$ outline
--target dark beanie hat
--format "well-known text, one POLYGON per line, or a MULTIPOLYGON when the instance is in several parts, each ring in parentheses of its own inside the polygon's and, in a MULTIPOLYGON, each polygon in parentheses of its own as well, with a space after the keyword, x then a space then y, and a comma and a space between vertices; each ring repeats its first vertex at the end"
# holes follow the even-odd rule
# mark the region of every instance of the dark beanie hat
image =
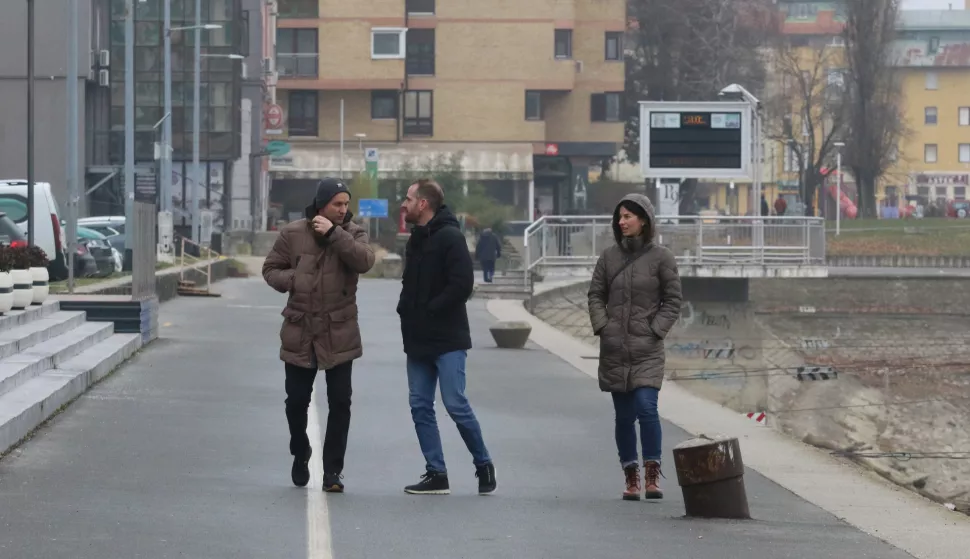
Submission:
POLYGON ((352 195, 348 187, 342 180, 334 178, 325 178, 318 183, 315 196, 312 202, 307 208, 306 212, 308 219, 312 219, 319 209, 325 207, 338 193, 347 193, 349 197, 352 195))

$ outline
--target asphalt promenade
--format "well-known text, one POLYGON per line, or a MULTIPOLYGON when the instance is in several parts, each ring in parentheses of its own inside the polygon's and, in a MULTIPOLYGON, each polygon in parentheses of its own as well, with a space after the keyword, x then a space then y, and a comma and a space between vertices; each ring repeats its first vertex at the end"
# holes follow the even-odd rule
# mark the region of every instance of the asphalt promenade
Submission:
MULTIPOLYGON (((64 411, 25 444, 0 461, 0 559, 221 558, 547 558, 792 559, 857 558, 899 559, 911 556, 844 523, 751 470, 746 475, 752 522, 685 520, 670 449, 689 435, 665 423, 666 499, 658 503, 620 501, 622 480, 613 439, 611 402, 590 377, 536 345, 520 351, 496 349, 486 328, 495 320, 478 299, 469 303, 475 349, 469 354, 468 391, 497 467, 498 494, 478 497, 471 459, 439 401, 439 419, 454 494, 444 497, 408 496, 401 490, 424 470, 410 418, 400 334, 394 307, 400 283, 384 280, 363 281, 359 297, 366 356, 355 365, 353 415, 345 476, 347 494, 325 496, 319 489, 319 470, 309 489, 290 486, 282 369, 277 357, 282 298, 256 278, 220 282, 221 299, 177 299, 162 306, 162 338, 64 411)), ((326 421, 326 398, 317 399, 315 417, 326 421)), ((311 432, 322 431, 311 416, 311 432)), ((322 378, 315 395, 324 395, 322 378)))

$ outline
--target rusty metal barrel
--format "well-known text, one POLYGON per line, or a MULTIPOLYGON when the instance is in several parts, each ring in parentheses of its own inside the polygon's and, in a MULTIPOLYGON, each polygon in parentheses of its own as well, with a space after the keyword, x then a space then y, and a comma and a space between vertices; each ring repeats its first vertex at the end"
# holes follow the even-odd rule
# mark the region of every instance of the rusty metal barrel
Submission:
POLYGON ((744 468, 738 438, 719 435, 712 437, 701 435, 675 446, 673 453, 678 482, 682 490, 687 517, 739 519, 750 519, 750 515, 743 478, 744 468))

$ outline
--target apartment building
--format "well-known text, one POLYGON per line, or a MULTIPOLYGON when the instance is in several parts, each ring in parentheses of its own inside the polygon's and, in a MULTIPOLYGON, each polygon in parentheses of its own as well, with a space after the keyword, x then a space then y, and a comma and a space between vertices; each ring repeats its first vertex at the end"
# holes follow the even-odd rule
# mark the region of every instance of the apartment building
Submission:
POLYGON ((365 151, 377 150, 379 179, 386 183, 399 178, 403 167, 418 166, 431 158, 461 156, 463 175, 470 181, 483 183, 500 202, 516 207, 517 219, 530 219, 534 211, 554 215, 584 208, 590 167, 615 155, 623 140, 624 120, 622 96, 624 90, 623 35, 625 19, 625 0, 361 0, 276 0, 275 25, 269 26, 275 38, 275 106, 268 109, 266 141, 273 141, 274 153, 268 168, 272 181, 271 202, 285 218, 304 207, 310 183, 324 176, 348 176, 365 168, 365 151))
POLYGON ((902 12, 899 25, 899 37, 895 50, 895 57, 902 76, 902 87, 906 105, 905 117, 910 134, 900 142, 898 165, 887 175, 882 196, 891 203, 905 195, 917 195, 927 202, 966 201, 970 175, 970 62, 970 10, 955 10, 902 12))

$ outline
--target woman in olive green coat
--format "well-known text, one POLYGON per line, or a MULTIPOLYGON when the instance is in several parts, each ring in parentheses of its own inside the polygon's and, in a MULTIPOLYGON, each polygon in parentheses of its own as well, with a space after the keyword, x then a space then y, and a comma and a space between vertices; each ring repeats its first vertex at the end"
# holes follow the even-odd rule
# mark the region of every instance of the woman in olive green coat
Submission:
POLYGON ((681 283, 675 258, 670 250, 654 242, 656 230, 653 204, 645 195, 631 194, 622 199, 614 211, 613 228, 616 244, 604 251, 596 265, 588 294, 589 313, 594 334, 600 337, 599 383, 601 390, 612 394, 616 416, 615 436, 620 460, 625 476, 626 488, 623 494, 624 500, 639 500, 641 490, 638 465, 636 422, 640 423, 640 435, 645 473, 645 497, 649 499, 663 498, 659 486, 662 433, 657 407, 659 393, 664 376, 665 354, 664 339, 678 319, 682 298, 681 283))

